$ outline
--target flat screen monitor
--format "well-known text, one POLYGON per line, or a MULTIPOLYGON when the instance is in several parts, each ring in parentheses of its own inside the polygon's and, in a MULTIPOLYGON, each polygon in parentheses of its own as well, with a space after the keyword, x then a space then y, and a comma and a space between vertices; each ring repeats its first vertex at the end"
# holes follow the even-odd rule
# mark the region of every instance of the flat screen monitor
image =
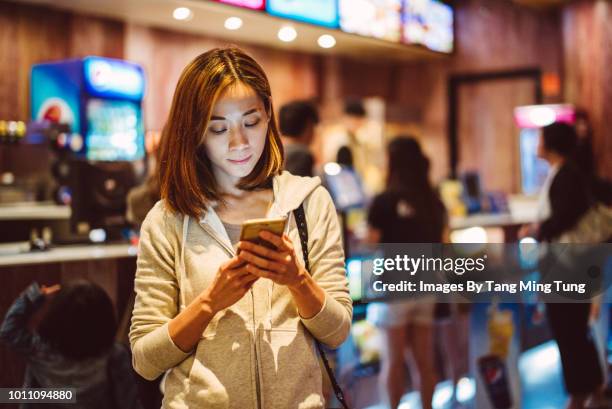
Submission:
POLYGON ((271 14, 277 16, 296 20, 332 28, 338 27, 338 13, 336 0, 268 0, 266 3, 266 11, 271 14))
POLYGON ((454 15, 452 7, 439 0, 404 0, 403 18, 403 42, 410 44, 420 44, 434 51, 448 53, 452 52, 454 47, 454 32, 453 28, 454 20, 454 15))
POLYGON ((362 299, 363 295, 362 270, 362 260, 359 258, 348 258, 346 261, 346 265, 347 277, 349 284, 349 292, 350 296, 353 301, 358 301, 362 299))
POLYGON ((215 0, 218 2, 232 5, 256 10, 263 10, 265 7, 265 0, 215 0))
POLYGON ((87 127, 85 139, 86 159, 93 161, 134 161, 144 157, 144 136, 141 109, 139 103, 125 100, 88 99, 86 106, 86 115, 87 127))
POLYGON ((399 42, 401 37, 401 11, 402 5, 401 0, 339 0, 340 27, 342 31, 385 40, 395 42, 399 42))
POLYGON ((325 183, 329 190, 334 201, 336 208, 341 211, 345 211, 352 208, 364 206, 366 202, 366 197, 359 177, 355 171, 346 167, 339 167, 338 171, 333 174, 325 173, 325 183))

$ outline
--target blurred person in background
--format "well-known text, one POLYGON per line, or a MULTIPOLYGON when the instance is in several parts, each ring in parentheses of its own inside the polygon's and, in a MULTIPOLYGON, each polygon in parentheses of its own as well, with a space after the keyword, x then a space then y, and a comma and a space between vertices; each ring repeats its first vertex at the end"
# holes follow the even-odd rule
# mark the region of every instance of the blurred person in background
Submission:
MULTIPOLYGON (((557 242, 560 237, 576 228, 582 217, 586 215, 594 203, 587 177, 574 161, 577 143, 576 130, 571 126, 560 122, 543 127, 537 154, 550 164, 550 174, 542 194, 548 199, 542 212, 545 218, 537 228, 536 238, 541 242, 557 242)), ((603 371, 601 367, 597 349, 589 322, 598 309, 597 303, 581 302, 579 303, 550 303, 546 305, 547 317, 552 334, 558 345, 561 357, 565 385, 569 395, 568 409, 583 409, 588 397, 598 393, 603 385, 603 371)))
POLYGON ((285 156, 285 169, 294 175, 303 176, 313 176, 314 158, 310 150, 310 146, 314 138, 316 125, 319 123, 319 116, 315 106, 311 103, 307 101, 294 101, 281 106, 279 113, 279 124, 285 156))
MULTIPOLYGON (((398 137, 388 144, 388 168, 387 185, 385 191, 374 198, 368 213, 369 243, 442 243, 447 222, 446 209, 429 180, 430 160, 424 155, 418 142, 414 138, 398 137)), ((381 329, 384 341, 381 352, 380 390, 390 408, 397 408, 404 393, 406 377, 405 370, 407 364, 416 370, 411 371, 412 379, 417 381, 420 391, 422 407, 426 409, 432 408, 432 399, 437 379, 434 361, 434 313, 435 301, 427 297, 422 299, 400 300, 393 302, 381 302, 369 303, 367 311, 367 319, 381 329)))
MULTIPOLYGON (((115 342, 117 325, 113 305, 105 291, 96 284, 83 280, 78 280, 63 286, 55 285, 47 287, 33 283, 18 297, 8 311, 0 329, 0 338, 8 347, 22 355, 28 363, 22 388, 75 388, 76 403, 56 404, 52 406, 79 409, 141 409, 128 349, 123 345, 115 342), (40 319, 35 331, 28 328, 35 316, 40 319)), ((40 407, 33 403, 22 403, 20 409, 40 407)))
POLYGON ((148 154, 147 176, 142 184, 133 188, 128 192, 127 199, 126 219, 135 226, 139 228, 148 213, 156 202, 160 200, 160 189, 156 171, 157 161, 157 151, 160 141, 161 133, 151 131, 146 134, 146 150, 148 154))
POLYGON ((362 181, 365 192, 371 196, 381 191, 384 187, 384 172, 385 162, 383 129, 384 125, 381 121, 368 116, 363 102, 359 100, 347 100, 344 105, 343 116, 339 122, 324 129, 319 139, 320 149, 319 159, 322 163, 335 162, 354 169, 362 181))

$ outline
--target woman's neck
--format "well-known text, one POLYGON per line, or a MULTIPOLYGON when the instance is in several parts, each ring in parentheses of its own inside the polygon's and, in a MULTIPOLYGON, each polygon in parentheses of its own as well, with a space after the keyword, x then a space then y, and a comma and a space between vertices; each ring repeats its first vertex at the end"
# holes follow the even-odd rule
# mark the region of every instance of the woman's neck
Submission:
POLYGON ((241 178, 231 176, 223 172, 214 171, 216 181, 218 187, 221 192, 221 196, 237 197, 241 197, 249 193, 244 190, 237 187, 237 185, 241 178))
POLYGON ((239 224, 249 219, 258 218, 262 218, 266 216, 273 200, 273 194, 272 189, 265 189, 256 191, 248 191, 240 190, 240 194, 236 195, 232 193, 223 193, 221 196, 222 201, 216 209, 217 213, 223 222, 234 224, 239 224))

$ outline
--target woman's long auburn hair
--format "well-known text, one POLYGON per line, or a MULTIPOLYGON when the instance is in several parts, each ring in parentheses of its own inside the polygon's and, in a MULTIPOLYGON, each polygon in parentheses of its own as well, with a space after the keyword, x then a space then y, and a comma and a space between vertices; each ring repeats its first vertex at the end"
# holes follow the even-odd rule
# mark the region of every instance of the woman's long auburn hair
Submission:
POLYGON ((157 176, 159 182, 161 197, 170 210, 198 218, 203 215, 208 205, 213 201, 221 201, 221 194, 213 172, 211 163, 205 152, 204 137, 212 112, 213 107, 221 93, 230 86, 241 83, 252 88, 263 101, 269 120, 265 146, 261 156, 251 173, 240 180, 237 187, 246 190, 254 190, 271 186, 272 177, 282 172, 284 155, 279 132, 274 113, 269 82, 262 68, 254 59, 238 48, 230 47, 213 49, 198 56, 188 64, 181 74, 173 99, 168 119, 163 129, 159 149, 157 176))

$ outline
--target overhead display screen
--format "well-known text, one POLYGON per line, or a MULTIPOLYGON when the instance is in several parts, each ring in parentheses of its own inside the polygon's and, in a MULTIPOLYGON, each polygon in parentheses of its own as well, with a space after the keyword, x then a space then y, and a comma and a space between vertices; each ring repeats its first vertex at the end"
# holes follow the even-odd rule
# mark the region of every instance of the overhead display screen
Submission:
POLYGON ((340 27, 343 31, 394 42, 399 42, 401 38, 401 20, 402 0, 339 0, 340 27))
POLYGON ((403 21, 403 42, 410 44, 420 44, 434 51, 449 53, 453 51, 454 38, 453 27, 453 11, 452 7, 438 0, 405 0, 402 19, 403 21))
POLYGON ((271 14, 281 17, 292 19, 333 28, 338 28, 338 10, 336 0, 268 0, 266 3, 266 11, 271 14))
POLYGON ((249 9, 262 10, 265 8, 265 0, 215 0, 219 2, 232 5, 247 8, 249 9))

